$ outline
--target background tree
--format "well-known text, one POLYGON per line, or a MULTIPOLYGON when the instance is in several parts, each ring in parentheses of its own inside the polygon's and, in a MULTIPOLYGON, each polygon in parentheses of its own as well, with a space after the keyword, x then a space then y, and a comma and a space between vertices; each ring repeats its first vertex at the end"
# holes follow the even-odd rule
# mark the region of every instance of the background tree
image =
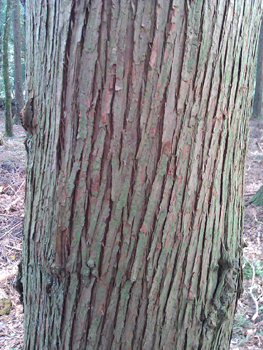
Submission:
POLYGON ((14 55, 15 89, 15 119, 16 123, 20 123, 20 113, 22 109, 24 104, 23 95, 23 84, 22 75, 21 52, 21 35, 20 12, 20 4, 19 0, 12 0, 13 10, 13 27, 14 49, 14 55))
MULTIPOLYGON (((2 70, 2 27, 0 24, 0 73, 2 70)), ((3 22, 3 10, 0 10, 0 23, 3 22)), ((3 143, 3 137, 1 131, 0 134, 0 146, 3 145, 4 141, 3 143)), ((3 9, 3 5, 2 0, 0 0, 0 9, 3 9)), ((1 99, 1 93, 0 95, 0 105, 2 105, 3 101, 1 99)))
POLYGON ((256 80, 256 84, 254 96, 253 111, 252 116, 255 118, 262 118, 262 113, 263 93, 263 21, 262 19, 259 38, 258 51, 257 61, 256 80))
MULTIPOLYGON (((14 45, 13 30, 12 25, 13 27, 13 21, 11 21, 10 25, 12 29, 9 34, 8 47, 9 74, 11 93, 12 99, 15 99, 15 72, 14 49, 14 45)), ((22 80, 23 84, 22 87, 22 91, 24 90, 25 72, 25 39, 24 16, 24 7, 19 2, 20 12, 20 20, 15 24, 19 25, 20 22, 21 34, 21 54, 22 76, 22 80)), ((7 1, 6 0, 2 0, 2 5, 0 8, 0 37, 3 32, 6 5, 7 1)), ((2 72, 1 68, 0 81, 0 97, 1 101, 4 100, 5 92, 2 72)), ((1 45, 1 54, 2 52, 2 43, 1 45)), ((15 100, 13 100, 13 105, 15 104, 15 100)))
MULTIPOLYGON (((2 71, 2 27, 0 24, 0 71, 2 71)), ((2 0, 0 0, 0 23, 4 22, 3 21, 3 4, 2 0)))
POLYGON ((28 156, 26 202, 23 243, 23 265, 25 349, 197 349, 228 349, 236 302, 241 290, 240 274, 242 247, 244 167, 247 142, 248 121, 251 111, 254 70, 262 8, 261 0, 208 2, 204 1, 85 1, 69 2, 65 0, 53 4, 27 0, 27 76, 28 102, 23 114, 28 134, 27 144, 28 156))
POLYGON ((3 78, 5 90, 5 135, 9 137, 13 137, 13 126, 11 108, 11 91, 9 75, 9 71, 8 48, 8 44, 10 29, 10 16, 11 12, 10 3, 11 2, 7 1, 6 7, 4 27, 3 34, 3 78))

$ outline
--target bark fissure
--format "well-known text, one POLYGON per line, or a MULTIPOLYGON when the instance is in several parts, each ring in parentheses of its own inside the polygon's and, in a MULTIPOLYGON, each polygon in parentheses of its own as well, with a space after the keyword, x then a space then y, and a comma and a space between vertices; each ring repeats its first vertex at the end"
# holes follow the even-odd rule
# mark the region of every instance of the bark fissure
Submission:
POLYGON ((34 316, 25 316, 25 333, 31 335, 25 342, 26 350, 47 348, 80 349, 201 349, 224 346, 228 342, 239 278, 230 262, 240 260, 240 252, 237 248, 241 243, 243 181, 245 140, 241 135, 246 130, 249 107, 242 105, 247 97, 243 85, 251 90, 253 69, 249 63, 255 53, 254 29, 259 26, 261 8, 258 0, 247 6, 234 8, 232 3, 223 1, 211 5, 201 1, 194 2, 94 1, 72 3, 62 0, 54 6, 35 2, 30 15, 28 44, 30 48, 28 64, 32 72, 29 81, 33 93, 37 127, 33 136, 32 167, 28 169, 27 195, 28 213, 25 219, 24 260, 25 310, 34 316), (32 320, 39 320, 39 330, 45 323, 45 330, 38 335, 29 325, 32 320), (46 68, 41 80, 35 78, 41 66, 46 68), (37 282, 37 294, 31 284, 33 276, 37 282), (43 30, 46 38, 35 45, 43 30), (32 303, 38 303, 38 312, 33 311, 32 303), (39 12, 43 15, 39 22, 35 20, 39 12), (246 21, 253 18, 253 25, 246 21), (242 110, 244 118, 238 118, 242 110), (231 232, 238 232, 234 238, 231 232))

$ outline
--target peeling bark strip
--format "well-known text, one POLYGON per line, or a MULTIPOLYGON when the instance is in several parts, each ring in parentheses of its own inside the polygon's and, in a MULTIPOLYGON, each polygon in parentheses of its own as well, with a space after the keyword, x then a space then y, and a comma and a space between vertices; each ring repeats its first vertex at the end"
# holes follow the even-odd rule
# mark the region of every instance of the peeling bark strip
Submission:
POLYGON ((236 300, 240 293, 240 262, 242 243, 244 169, 257 42, 262 9, 261 0, 237 1, 173 1, 113 0, 45 1, 28 0, 27 5, 27 72, 28 90, 34 98, 35 125, 29 154, 24 231, 23 276, 25 307, 25 350, 42 349, 112 349, 228 349, 236 300))

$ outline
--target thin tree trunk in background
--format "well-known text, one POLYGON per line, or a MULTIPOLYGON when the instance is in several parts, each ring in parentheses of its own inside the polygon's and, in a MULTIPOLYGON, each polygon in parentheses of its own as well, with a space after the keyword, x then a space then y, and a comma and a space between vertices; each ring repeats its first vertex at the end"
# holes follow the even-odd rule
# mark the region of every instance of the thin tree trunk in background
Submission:
POLYGON ((8 49, 8 45, 10 30, 10 16, 11 14, 10 1, 7 1, 6 8, 4 25, 3 34, 3 77, 5 89, 5 135, 9 137, 13 137, 13 125, 11 109, 11 91, 9 75, 9 64, 8 49))
POLYGON ((252 115, 255 118, 262 118, 262 114, 263 96, 263 21, 262 19, 261 25, 258 48, 257 63, 256 80, 256 84, 254 96, 253 110, 252 115))
MULTIPOLYGON (((0 72, 2 72, 2 26, 0 26, 0 72)), ((0 8, 4 7, 3 6, 3 4, 2 0, 0 0, 0 8)), ((0 20, 3 24, 3 19, 1 15, 0 18, 0 20)))
POLYGON ((237 299, 241 291, 241 273, 244 175, 248 125, 250 115, 258 35, 262 10, 262 0, 238 1, 126 1, 71 1, 43 2, 27 0, 27 79, 28 95, 32 99, 28 132, 28 161, 23 246, 24 326, 25 330, 24 349, 89 350, 141 349, 152 350, 228 349, 237 299))
POLYGON ((22 109, 24 104, 23 95, 23 85, 22 76, 21 53, 21 35, 20 12, 20 4, 19 0, 12 0, 13 6, 13 25, 14 47, 14 52, 15 74, 15 122, 20 125, 20 113, 22 109))
MULTIPOLYGON (((2 72, 2 26, 0 26, 0 72, 2 72)), ((2 134, 0 131, 0 145, 3 145, 4 143, 2 134)), ((0 0, 0 8, 2 8, 3 4, 2 0, 0 0)), ((3 23, 3 19, 1 15, 0 18, 0 23, 3 23)), ((1 106, 3 103, 2 98, 0 101, 1 106)))

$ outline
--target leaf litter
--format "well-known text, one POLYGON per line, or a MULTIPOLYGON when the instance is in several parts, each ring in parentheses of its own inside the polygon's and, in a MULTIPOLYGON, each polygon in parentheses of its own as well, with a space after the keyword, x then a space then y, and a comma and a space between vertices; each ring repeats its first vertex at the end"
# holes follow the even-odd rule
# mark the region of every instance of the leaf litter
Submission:
MULTIPOLYGON (((11 303, 11 308, 9 312, 0 316, 0 350, 17 350, 23 348, 23 307, 19 299, 19 293, 14 289, 13 284, 18 269, 17 266, 21 259, 22 249, 22 235, 24 211, 25 176, 26 158, 26 154, 24 145, 25 133, 21 125, 14 125, 14 132, 15 136, 11 138, 4 137, 4 145, 0 147, 0 290, 7 295, 11 303)), ((0 131, 4 136, 4 129, 5 125, 4 116, 4 112, 0 110, 0 131)))

